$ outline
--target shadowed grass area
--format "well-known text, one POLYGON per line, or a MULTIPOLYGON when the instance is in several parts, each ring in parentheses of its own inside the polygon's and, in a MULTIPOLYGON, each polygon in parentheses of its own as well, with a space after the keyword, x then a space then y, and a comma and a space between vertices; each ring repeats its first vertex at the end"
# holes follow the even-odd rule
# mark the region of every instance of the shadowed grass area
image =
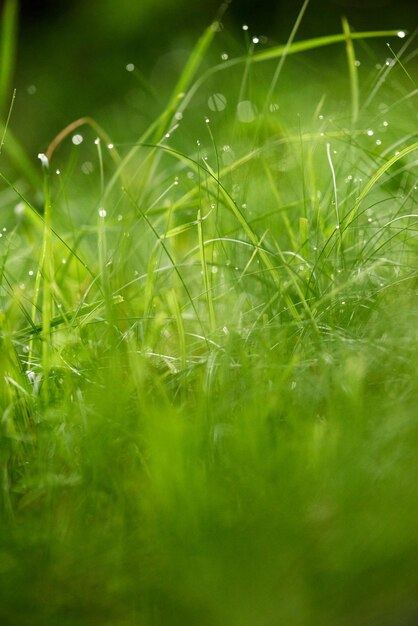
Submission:
MULTIPOLYGON (((326 626, 412 626, 418 618, 416 502, 417 390, 417 140, 414 36, 397 31, 355 33, 343 19, 341 35, 297 42, 298 19, 287 45, 258 51, 259 41, 246 35, 246 50, 219 63, 221 29, 217 21, 200 38, 166 106, 140 138, 118 143, 88 117, 71 124, 52 141, 36 173, 15 155, 22 149, 4 124, 5 173, 1 172, 0 295, 1 299, 0 406, 1 445, 0 622, 5 625, 212 626, 326 626), (331 46, 327 62, 317 55, 320 47, 331 46), (388 57, 387 38, 395 55, 388 57)), ((10 68, 13 55, 3 52, 0 66, 10 68)), ((3 15, 12 34, 10 1, 3 15)))

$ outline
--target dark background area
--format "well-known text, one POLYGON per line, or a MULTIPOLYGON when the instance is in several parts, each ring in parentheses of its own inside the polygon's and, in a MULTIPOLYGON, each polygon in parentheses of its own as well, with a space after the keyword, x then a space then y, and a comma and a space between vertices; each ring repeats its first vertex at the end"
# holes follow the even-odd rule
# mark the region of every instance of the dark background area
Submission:
MULTIPOLYGON (((45 148, 52 136, 74 119, 84 115, 94 116, 110 131, 119 136, 122 131, 118 126, 118 118, 125 117, 126 96, 133 87, 132 78, 125 69, 127 63, 134 63, 141 73, 157 90, 161 106, 199 35, 214 18, 221 3, 217 0, 21 0, 18 55, 15 79, 17 94, 12 126, 18 138, 34 152, 45 148), (174 50, 180 51, 176 62, 161 71, 161 61, 174 50)), ((418 0, 311 0, 297 35, 299 39, 341 32, 341 16, 346 14, 353 30, 402 29, 412 32, 418 24, 418 0)), ((225 27, 216 44, 227 51, 229 55, 242 54, 245 49, 241 25, 247 23, 252 35, 264 35, 268 38, 267 45, 286 42, 303 0, 274 1, 232 0, 222 21, 225 27)), ((124 130, 130 132, 129 125, 124 124, 124 130)))
MULTIPOLYGON (((100 13, 105 14, 110 12, 115 23, 122 23, 127 16, 156 20, 159 27, 166 31, 172 29, 173 23, 172 19, 164 24, 164 15, 168 18, 173 16, 176 30, 203 27, 216 13, 221 4, 218 0, 193 1, 189 0, 154 0, 150 3, 145 0, 88 0, 21 0, 21 17, 25 26, 53 25, 56 20, 96 15, 100 22, 100 13)), ((311 0, 308 10, 307 19, 302 26, 303 31, 322 26, 325 30, 338 24, 341 13, 345 13, 357 28, 382 28, 392 26, 394 17, 404 21, 418 20, 418 4, 416 0, 311 0)), ((302 0, 265 0, 261 2, 256 0, 233 0, 229 5, 227 21, 238 23, 250 21, 253 27, 263 29, 269 34, 286 32, 288 25, 293 23, 295 15, 302 4, 302 0)), ((158 31, 150 34, 158 39, 158 31)))

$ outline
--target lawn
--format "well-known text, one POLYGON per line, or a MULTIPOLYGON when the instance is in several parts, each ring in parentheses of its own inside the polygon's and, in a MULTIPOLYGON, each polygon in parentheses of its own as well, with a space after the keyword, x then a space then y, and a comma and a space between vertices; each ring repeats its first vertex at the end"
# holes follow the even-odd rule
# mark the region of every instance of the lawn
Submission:
POLYGON ((109 129, 93 117, 71 118, 44 140, 38 158, 29 152, 13 122, 21 107, 13 81, 16 46, 17 1, 7 0, 3 8, 0 71, 0 228, 0 625, 11 626, 413 626, 418 623, 417 445, 418 441, 418 218, 417 43, 412 24, 393 24, 393 29, 358 31, 342 16, 339 31, 307 39, 298 37, 309 2, 296 9, 292 29, 283 43, 270 42, 244 24, 238 35, 227 32, 222 11, 187 50, 175 50, 154 71, 154 82, 128 58, 123 76, 133 87, 110 116, 109 129))

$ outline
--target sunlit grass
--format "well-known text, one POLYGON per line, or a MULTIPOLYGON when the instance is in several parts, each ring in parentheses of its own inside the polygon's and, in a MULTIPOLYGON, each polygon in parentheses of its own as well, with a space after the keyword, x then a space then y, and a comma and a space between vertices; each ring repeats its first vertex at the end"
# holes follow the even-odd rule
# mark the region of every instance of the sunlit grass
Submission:
POLYGON ((355 33, 344 19, 341 34, 303 42, 296 40, 298 21, 287 45, 263 48, 244 31, 245 49, 227 59, 219 23, 209 27, 199 40, 165 107, 154 115, 155 122, 129 144, 110 136, 88 117, 69 125, 51 142, 36 171, 6 128, 4 147, 8 174, 2 173, 1 278, 1 466, 0 623, 14 625, 208 625, 412 625, 418 617, 416 504, 417 384, 417 169, 416 90, 413 85, 414 36, 397 38, 398 31, 355 33), (397 58, 388 55, 386 41, 389 37, 397 58), (326 60, 319 53, 326 45, 332 52, 326 60))

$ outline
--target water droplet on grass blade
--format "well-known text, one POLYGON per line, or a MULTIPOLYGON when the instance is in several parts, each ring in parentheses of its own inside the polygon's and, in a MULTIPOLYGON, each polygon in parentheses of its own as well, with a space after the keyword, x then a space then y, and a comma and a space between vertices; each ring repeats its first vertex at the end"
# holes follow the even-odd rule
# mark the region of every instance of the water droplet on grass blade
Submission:
POLYGON ((226 53, 222 53, 221 58, 223 61, 227 61, 229 57, 230 56, 226 53))
POLYGON ((49 161, 47 156, 43 153, 39 153, 38 156, 44 168, 47 169, 49 168, 49 161))
POLYGON ((72 138, 72 143, 75 145, 80 145, 83 141, 83 136, 80 134, 74 134, 72 138))
POLYGON ((223 26, 221 22, 217 21, 214 21, 211 25, 212 30, 215 32, 220 32, 223 30, 223 26))
POLYGON ((133 72, 135 69, 135 65, 132 63, 128 63, 126 66, 126 70, 129 72, 133 72))
POLYGON ((104 208, 100 208, 98 211, 98 215, 102 218, 105 218, 107 214, 106 210, 104 208))
POLYGON ((398 31, 397 36, 402 39, 406 37, 406 32, 402 30, 400 31, 398 31))

